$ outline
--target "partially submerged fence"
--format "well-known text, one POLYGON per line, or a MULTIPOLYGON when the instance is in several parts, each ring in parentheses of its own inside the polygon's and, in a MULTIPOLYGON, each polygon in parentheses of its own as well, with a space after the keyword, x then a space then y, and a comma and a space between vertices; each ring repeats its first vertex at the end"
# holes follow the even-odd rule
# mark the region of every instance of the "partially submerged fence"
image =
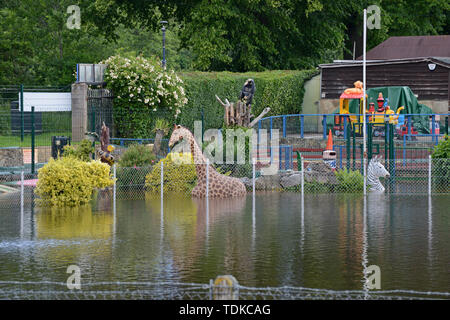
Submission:
MULTIPOLYGON (((337 163, 338 170, 334 171, 321 160, 302 159, 299 165, 293 163, 293 169, 285 170, 280 170, 278 164, 271 165, 256 160, 252 163, 236 164, 210 164, 208 169, 209 174, 202 178, 197 175, 198 170, 206 171, 207 165, 203 164, 166 162, 162 161, 153 165, 144 167, 122 167, 116 164, 111 171, 116 180, 114 187, 117 191, 114 196, 120 199, 135 199, 149 197, 162 197, 167 193, 174 193, 178 196, 190 198, 193 189, 199 181, 210 190, 216 189, 224 183, 211 173, 216 171, 228 177, 233 177, 242 182, 249 194, 256 191, 298 192, 308 194, 333 193, 363 193, 364 179, 367 184, 367 193, 371 192, 371 182, 364 178, 361 172, 361 161, 353 161, 347 164, 343 159, 342 166, 344 170, 349 165, 350 171, 339 170, 341 163, 337 163)), ((382 192, 389 194, 426 194, 430 195, 450 193, 450 159, 428 159, 390 160, 378 160, 389 171, 389 176, 379 178, 381 185, 386 189, 382 192)), ((33 191, 37 181, 37 174, 31 174, 27 172, 0 175, 0 206, 16 206, 20 204, 20 197, 26 201, 34 201, 36 197, 33 191)), ((210 191, 209 196, 215 196, 210 191)))
POLYGON ((67 283, 43 281, 38 282, 14 281, 0 281, 0 299, 17 300, 90 300, 94 299, 101 300, 123 300, 127 299, 140 300, 266 300, 423 300, 450 299, 450 292, 428 292, 405 290, 333 290, 289 286, 273 287, 256 287, 242 286, 231 276, 220 276, 206 284, 173 282, 110 282, 80 283, 80 288, 69 289, 67 283), (228 281, 229 277, 234 281, 228 281))

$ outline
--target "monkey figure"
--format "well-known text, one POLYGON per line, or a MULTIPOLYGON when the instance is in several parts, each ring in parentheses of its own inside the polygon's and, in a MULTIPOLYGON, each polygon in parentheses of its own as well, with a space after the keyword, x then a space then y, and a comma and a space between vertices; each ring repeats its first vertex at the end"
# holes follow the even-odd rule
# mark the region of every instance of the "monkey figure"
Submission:
POLYGON ((253 115, 251 113, 251 105, 253 97, 255 90, 255 84, 253 79, 247 79, 242 89, 239 97, 240 103, 238 103, 238 115, 241 125, 248 126, 253 115))
POLYGON ((255 90, 255 84, 253 79, 247 79, 245 82, 243 87, 240 93, 239 100, 240 100, 246 104, 246 106, 247 106, 251 105, 253 97, 255 90))

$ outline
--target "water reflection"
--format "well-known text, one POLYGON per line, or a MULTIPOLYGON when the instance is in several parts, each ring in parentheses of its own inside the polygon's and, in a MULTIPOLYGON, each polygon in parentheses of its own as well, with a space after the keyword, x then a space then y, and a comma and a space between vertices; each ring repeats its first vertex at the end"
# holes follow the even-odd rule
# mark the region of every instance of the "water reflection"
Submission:
POLYGON ((86 205, 81 207, 71 208, 66 208, 44 207, 38 209, 36 213, 36 239, 109 239, 112 234, 113 217, 111 212, 98 211, 93 213, 91 205, 86 205))
POLYGON ((298 193, 257 192, 254 198, 210 200, 207 207, 205 200, 196 200, 176 194, 166 194, 162 206, 160 197, 151 195, 131 200, 117 200, 115 216, 109 192, 100 195, 91 205, 76 209, 36 208, 34 215, 26 205, 22 221, 19 205, 13 211, 0 209, 0 279, 41 279, 63 281, 67 278, 66 271, 68 264, 78 264, 82 269, 84 281, 176 281, 205 283, 219 274, 233 274, 241 284, 252 286, 279 286, 286 285, 343 290, 364 288, 364 266, 377 265, 381 268, 382 289, 402 289, 448 291, 450 287, 449 264, 450 223, 448 208, 448 197, 399 196, 368 194, 366 201, 359 195, 302 195, 298 193), (20 238, 22 222, 25 236, 20 238))

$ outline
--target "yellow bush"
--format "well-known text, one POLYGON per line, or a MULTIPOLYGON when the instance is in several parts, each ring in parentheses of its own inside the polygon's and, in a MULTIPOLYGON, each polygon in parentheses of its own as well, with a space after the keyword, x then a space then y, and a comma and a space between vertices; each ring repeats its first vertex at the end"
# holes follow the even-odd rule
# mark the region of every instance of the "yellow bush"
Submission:
POLYGON ((190 153, 169 153, 166 158, 162 159, 155 165, 150 173, 146 177, 146 187, 149 192, 160 192, 161 172, 161 161, 164 165, 163 171, 164 177, 164 192, 170 191, 183 192, 190 192, 196 184, 197 178, 196 171, 192 156, 190 153))
POLYGON ((87 203, 91 199, 94 188, 104 188, 113 184, 113 180, 110 175, 110 168, 107 164, 96 161, 85 162, 73 157, 64 157, 56 160, 52 159, 38 171, 38 180, 35 192, 40 197, 42 202, 57 206, 76 206, 87 203))

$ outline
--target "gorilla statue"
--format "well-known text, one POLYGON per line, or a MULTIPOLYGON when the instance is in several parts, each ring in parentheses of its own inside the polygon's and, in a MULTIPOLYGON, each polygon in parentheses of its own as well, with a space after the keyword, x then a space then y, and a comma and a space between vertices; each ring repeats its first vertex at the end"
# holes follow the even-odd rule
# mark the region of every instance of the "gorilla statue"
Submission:
POLYGON ((245 103, 246 107, 247 106, 251 105, 253 97, 255 90, 255 83, 253 79, 247 79, 245 82, 243 87, 240 93, 239 100, 240 100, 245 103))

